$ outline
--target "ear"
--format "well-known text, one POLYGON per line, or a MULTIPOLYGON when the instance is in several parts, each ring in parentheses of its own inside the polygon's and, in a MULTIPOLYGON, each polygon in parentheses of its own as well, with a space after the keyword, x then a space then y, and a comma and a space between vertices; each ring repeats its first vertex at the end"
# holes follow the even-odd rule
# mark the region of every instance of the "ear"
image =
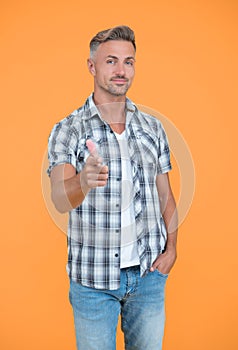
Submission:
POLYGON ((96 72, 95 65, 94 61, 90 58, 88 58, 87 61, 88 68, 90 73, 94 76, 95 76, 96 72))

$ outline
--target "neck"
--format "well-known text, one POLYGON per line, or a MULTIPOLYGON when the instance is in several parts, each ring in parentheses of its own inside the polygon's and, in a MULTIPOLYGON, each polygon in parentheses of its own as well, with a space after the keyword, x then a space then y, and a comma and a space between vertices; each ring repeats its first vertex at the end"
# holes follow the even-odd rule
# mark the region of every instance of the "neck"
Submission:
POLYGON ((94 102, 98 109, 100 113, 103 120, 106 121, 115 132, 119 133, 123 132, 125 128, 126 114, 125 108, 126 106, 126 97, 124 96, 111 96, 113 97, 109 100, 103 99, 97 99, 97 95, 94 94, 93 98, 94 102))

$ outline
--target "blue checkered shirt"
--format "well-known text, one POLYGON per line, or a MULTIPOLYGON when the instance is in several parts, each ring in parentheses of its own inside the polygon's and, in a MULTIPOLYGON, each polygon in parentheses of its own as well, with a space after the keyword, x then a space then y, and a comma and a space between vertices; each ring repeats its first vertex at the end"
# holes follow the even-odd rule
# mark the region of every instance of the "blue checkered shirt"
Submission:
MULTIPOLYGON (((98 151, 104 162, 109 168, 109 177, 106 186, 93 189, 88 193, 81 205, 69 212, 68 237, 68 256, 67 271, 70 279, 85 286, 101 289, 118 289, 120 285, 120 251, 121 217, 121 165, 120 148, 116 137, 110 127, 101 117, 93 101, 93 95, 91 95, 83 106, 55 125, 50 135, 48 151, 49 163, 48 174, 50 175, 52 168, 60 164, 68 163, 74 166, 77 173, 81 171, 89 154, 86 144, 86 139, 91 139, 96 143, 98 151)), ((153 262, 165 247, 167 234, 165 224, 161 214, 156 183, 156 175, 168 172, 171 168, 169 148, 165 132, 159 120, 152 116, 142 112, 127 98, 126 107, 126 126, 125 130, 127 139, 133 178, 133 198, 136 227, 138 252, 140 260, 140 272, 143 277, 149 270, 153 262)))

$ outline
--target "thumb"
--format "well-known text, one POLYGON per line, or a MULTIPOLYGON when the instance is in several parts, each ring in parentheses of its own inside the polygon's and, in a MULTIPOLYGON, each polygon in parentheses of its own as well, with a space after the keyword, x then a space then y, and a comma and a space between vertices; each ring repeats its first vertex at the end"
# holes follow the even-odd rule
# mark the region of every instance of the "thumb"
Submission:
POLYGON ((89 138, 86 142, 86 145, 91 155, 95 156, 93 157, 98 157, 98 154, 95 143, 90 139, 89 138))

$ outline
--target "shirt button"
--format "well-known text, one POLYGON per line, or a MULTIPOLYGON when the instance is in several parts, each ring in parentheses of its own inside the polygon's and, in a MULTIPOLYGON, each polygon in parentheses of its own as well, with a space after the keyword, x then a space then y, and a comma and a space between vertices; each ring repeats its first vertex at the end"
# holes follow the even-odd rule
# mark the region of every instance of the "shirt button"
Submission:
POLYGON ((119 256, 117 252, 115 255, 115 257, 118 257, 119 256))
POLYGON ((115 229, 117 230, 114 232, 119 233, 119 229, 115 229))
POLYGON ((120 178, 115 179, 118 181, 120 181, 120 178))

